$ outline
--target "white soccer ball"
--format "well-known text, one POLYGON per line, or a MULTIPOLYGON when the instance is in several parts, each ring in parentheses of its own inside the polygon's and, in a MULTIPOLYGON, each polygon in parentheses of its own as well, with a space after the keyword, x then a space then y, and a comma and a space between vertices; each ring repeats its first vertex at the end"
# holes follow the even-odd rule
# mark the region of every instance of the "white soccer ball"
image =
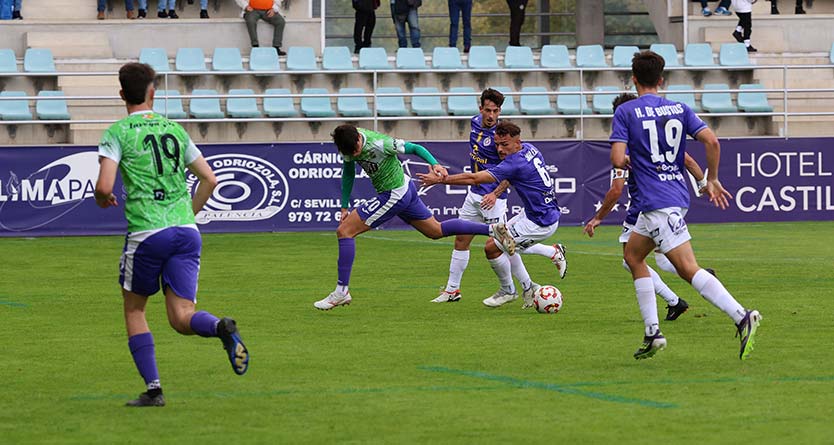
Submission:
POLYGON ((555 286, 549 285, 544 285, 534 292, 533 300, 536 310, 540 313, 554 314, 560 311, 563 304, 561 292, 555 286))

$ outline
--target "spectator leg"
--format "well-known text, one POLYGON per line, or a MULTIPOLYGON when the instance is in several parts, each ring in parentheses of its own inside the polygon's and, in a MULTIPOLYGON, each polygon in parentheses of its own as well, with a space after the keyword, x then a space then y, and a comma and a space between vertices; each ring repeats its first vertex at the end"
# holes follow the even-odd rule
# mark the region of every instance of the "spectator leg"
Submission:
POLYGON ((458 4, 458 0, 448 0, 448 5, 450 18, 449 45, 451 47, 456 47, 457 38, 458 32, 458 27, 460 15, 461 10, 458 4))
MULTIPOLYGON (((274 26, 273 39, 272 45, 277 48, 280 48, 282 45, 283 32, 285 25, 285 20, 280 14, 276 13, 271 18, 267 18, 264 14, 264 20, 273 25, 274 26)), ((366 30, 367 33, 367 27, 366 30)))
POLYGON ((364 29, 363 38, 362 43, 363 47, 370 47, 371 43, 372 35, 375 28, 375 24, 376 20, 375 11, 370 11, 368 14, 366 25, 364 29))
POLYGON ((260 17, 262 13, 260 11, 252 10, 244 13, 244 19, 250 39, 250 44, 254 47, 259 45, 257 33, 257 22, 260 17))
POLYGON ((473 4, 473 0, 464 0, 464 4, 462 12, 463 28, 463 32, 464 46, 467 50, 471 45, 471 13, 473 4))
POLYGON ((413 48, 420 48, 421 46, 420 40, 421 36, 419 25, 418 13, 417 8, 411 8, 407 17, 409 30, 411 39, 411 44, 413 48))

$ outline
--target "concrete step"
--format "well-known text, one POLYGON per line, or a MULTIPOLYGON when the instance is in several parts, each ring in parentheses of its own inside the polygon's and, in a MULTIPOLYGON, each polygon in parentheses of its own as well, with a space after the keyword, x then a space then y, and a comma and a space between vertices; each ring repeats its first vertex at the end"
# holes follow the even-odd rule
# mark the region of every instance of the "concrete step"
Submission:
POLYGON ((39 32, 27 32, 25 38, 26 48, 50 48, 55 58, 69 58, 73 57, 94 58, 113 58, 113 52, 110 46, 108 34, 101 32, 39 32))
MULTIPOLYGON (((89 20, 96 18, 97 10, 97 0, 25 0, 22 4, 22 14, 25 19, 60 21, 89 20)), ((240 17, 241 10, 234 1, 224 0, 209 0, 208 5, 209 14, 213 18, 236 18, 240 17)), ((309 0, 296 0, 288 2, 290 7, 281 7, 281 14, 289 18, 308 18, 309 0)), ((178 15, 182 18, 199 18, 200 8, 200 0, 195 0, 193 4, 189 4, 184 0, 177 2, 178 15)), ((112 8, 105 11, 107 19, 124 19, 126 15, 125 4, 121 1, 110 1, 108 6, 112 8)), ((157 18, 158 0, 148 0, 148 20, 163 20, 157 18)), ((126 0, 133 2, 135 14, 139 6, 138 1, 126 0)))

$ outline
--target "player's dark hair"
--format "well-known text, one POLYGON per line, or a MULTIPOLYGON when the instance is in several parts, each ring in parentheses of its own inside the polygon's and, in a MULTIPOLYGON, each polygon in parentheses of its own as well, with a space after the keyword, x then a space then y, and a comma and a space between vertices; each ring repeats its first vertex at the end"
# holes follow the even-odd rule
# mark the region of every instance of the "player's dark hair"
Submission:
POLYGON ((352 155, 356 150, 356 145, 359 138, 359 133, 356 127, 350 124, 344 124, 337 127, 331 134, 333 141, 337 147, 338 151, 343 155, 352 155))
POLYGON ((485 106, 485 101, 489 100, 496 104, 499 108, 503 105, 504 99, 504 95, 500 92, 492 88, 488 88, 482 92, 480 100, 481 107, 485 106))
POLYGON ((632 72, 638 83, 645 87, 654 87, 659 84, 662 76, 665 65, 665 61, 661 56, 654 52, 646 50, 635 54, 632 60, 632 72))
POLYGON ((154 81, 156 74, 152 67, 148 64, 132 62, 134 63, 128 63, 121 67, 119 71, 119 79, 124 96, 125 101, 131 105, 139 105, 145 102, 146 95, 148 88, 154 81))
POLYGON ((501 121, 497 126, 495 131, 495 135, 504 137, 505 136, 515 137, 520 135, 521 130, 518 126, 513 123, 509 121, 501 121))
POLYGON ((622 93, 614 99, 612 103, 614 111, 621 105, 629 101, 637 98, 636 94, 628 93, 622 93))

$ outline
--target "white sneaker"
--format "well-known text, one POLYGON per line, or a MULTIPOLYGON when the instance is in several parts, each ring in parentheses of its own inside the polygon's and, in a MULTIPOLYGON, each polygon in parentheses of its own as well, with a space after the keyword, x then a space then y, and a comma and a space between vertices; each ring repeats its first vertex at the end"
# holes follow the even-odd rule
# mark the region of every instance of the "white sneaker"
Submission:
POLYGON ((491 225, 492 229, 493 237, 497 240, 504 246, 506 250, 509 255, 515 255, 515 241, 504 223, 498 223, 491 225))
POLYGON ((450 292, 444 290, 440 295, 430 302, 436 303, 453 302, 458 302, 461 298, 461 294, 459 290, 457 290, 450 292))
POLYGON ((523 301, 522 309, 533 307, 534 303, 533 298, 535 293, 541 286, 533 282, 530 288, 526 290, 524 290, 522 295, 523 301))
POLYGON ((337 306, 348 305, 353 301, 349 292, 344 295, 340 295, 337 291, 333 291, 325 298, 321 300, 314 302, 314 307, 321 310, 329 310, 337 306))
POLYGON ((555 244, 552 246, 556 249, 556 253, 550 258, 552 263, 555 265, 559 273, 561 279, 564 279, 567 271, 566 248, 561 244, 555 244))
POLYGON ((503 305, 512 301, 516 300, 518 297, 517 293, 507 293, 500 289, 487 299, 483 300, 483 304, 490 307, 499 307, 503 305))

